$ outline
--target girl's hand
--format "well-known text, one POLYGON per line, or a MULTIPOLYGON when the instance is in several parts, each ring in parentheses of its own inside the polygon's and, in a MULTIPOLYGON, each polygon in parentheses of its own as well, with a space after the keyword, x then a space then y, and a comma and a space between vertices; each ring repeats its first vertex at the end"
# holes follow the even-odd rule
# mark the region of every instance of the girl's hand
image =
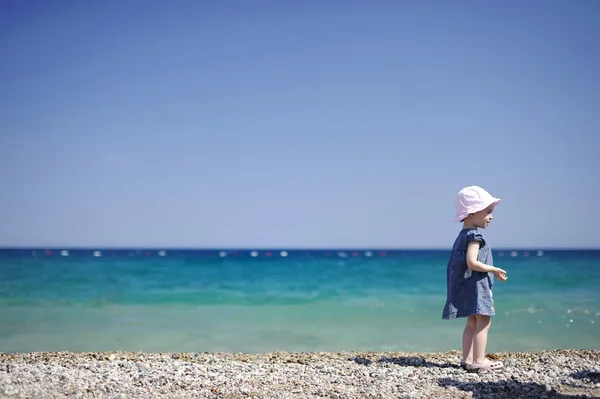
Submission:
POLYGON ((493 273, 494 275, 499 281, 504 282, 507 280, 507 274, 504 270, 496 267, 493 273))

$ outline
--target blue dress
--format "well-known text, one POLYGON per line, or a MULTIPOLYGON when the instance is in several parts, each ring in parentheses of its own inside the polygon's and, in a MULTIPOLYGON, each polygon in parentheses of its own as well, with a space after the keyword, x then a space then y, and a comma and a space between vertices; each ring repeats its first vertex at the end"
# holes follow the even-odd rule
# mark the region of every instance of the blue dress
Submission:
POLYGON ((492 291, 494 279, 493 273, 474 271, 468 268, 466 261, 466 254, 469 243, 473 241, 480 241, 480 246, 477 259, 484 264, 493 265, 493 261, 491 249, 482 234, 476 229, 462 229, 455 241, 447 267, 447 300, 443 310, 442 319, 449 319, 467 317, 473 315, 495 315, 492 291))

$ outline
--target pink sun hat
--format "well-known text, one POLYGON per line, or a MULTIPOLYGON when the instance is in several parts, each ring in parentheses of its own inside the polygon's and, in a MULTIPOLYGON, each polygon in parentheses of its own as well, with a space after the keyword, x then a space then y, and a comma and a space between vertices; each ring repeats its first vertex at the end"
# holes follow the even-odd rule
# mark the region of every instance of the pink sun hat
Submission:
POLYGON ((485 209, 492 204, 497 205, 500 201, 500 199, 494 197, 481 187, 477 186, 470 186, 464 188, 459 192, 455 202, 456 213, 455 222, 459 222, 466 218, 469 214, 478 212, 485 209))

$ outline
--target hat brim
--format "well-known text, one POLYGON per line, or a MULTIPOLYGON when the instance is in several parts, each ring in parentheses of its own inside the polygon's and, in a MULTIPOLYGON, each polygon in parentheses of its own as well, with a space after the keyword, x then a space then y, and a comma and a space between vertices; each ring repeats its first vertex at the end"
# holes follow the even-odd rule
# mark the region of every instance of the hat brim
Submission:
MULTIPOLYGON (((466 211, 460 214, 455 217, 454 222, 459 222, 466 218, 470 213, 475 213, 473 212, 468 212, 466 211)), ((501 199, 497 198, 494 198, 492 202, 486 205, 486 206, 479 210, 479 211, 485 209, 489 206, 493 204, 495 206, 496 206, 500 203, 501 199)))

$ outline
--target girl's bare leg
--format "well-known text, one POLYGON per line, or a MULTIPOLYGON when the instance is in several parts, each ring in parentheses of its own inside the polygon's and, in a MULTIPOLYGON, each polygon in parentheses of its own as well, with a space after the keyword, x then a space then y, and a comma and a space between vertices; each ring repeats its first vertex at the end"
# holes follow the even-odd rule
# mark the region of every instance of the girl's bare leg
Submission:
POLYGON ((483 315, 476 315, 476 326, 474 332, 472 348, 473 352, 473 363, 480 365, 485 363, 485 359, 488 331, 490 327, 491 323, 491 316, 483 315))
POLYGON ((467 317, 467 322, 465 328, 463 332, 462 340, 463 352, 463 356, 462 363, 472 363, 473 359, 473 343, 477 324, 475 315, 467 317))

